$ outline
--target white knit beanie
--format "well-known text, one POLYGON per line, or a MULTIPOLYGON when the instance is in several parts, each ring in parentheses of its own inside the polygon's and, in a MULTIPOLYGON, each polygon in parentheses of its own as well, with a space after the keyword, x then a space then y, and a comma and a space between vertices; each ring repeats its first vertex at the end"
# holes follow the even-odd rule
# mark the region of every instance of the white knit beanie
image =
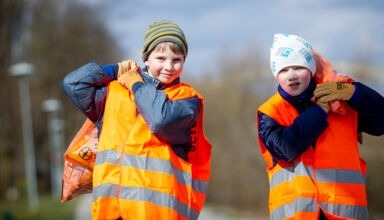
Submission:
POLYGON ((274 37, 270 55, 270 66, 273 74, 276 78, 278 74, 284 67, 290 66, 301 66, 306 68, 310 70, 313 76, 316 71, 316 62, 315 57, 312 50, 311 44, 306 40, 299 36, 295 35, 276 33, 274 37))

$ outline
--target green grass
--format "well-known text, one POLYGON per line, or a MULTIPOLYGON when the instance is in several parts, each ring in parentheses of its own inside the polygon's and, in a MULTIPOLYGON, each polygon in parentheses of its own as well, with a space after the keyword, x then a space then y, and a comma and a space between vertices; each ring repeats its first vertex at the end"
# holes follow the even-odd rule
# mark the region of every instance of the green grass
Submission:
POLYGON ((53 220, 51 219, 60 220, 71 220, 74 218, 74 214, 76 205, 76 201, 69 201, 65 203, 60 203, 60 199, 54 200, 50 195, 40 196, 39 201, 39 209, 34 212, 29 209, 28 203, 27 199, 18 199, 20 200, 9 202, 11 201, 1 200, 0 203, 0 220, 53 220))

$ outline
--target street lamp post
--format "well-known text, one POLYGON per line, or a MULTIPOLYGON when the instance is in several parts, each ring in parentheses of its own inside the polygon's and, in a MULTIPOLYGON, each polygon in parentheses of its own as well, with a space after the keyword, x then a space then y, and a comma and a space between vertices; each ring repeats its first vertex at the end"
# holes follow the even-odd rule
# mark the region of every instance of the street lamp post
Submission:
POLYGON ((22 121, 22 132, 24 144, 24 159, 25 169, 27 184, 27 188, 29 207, 32 211, 38 210, 39 206, 38 190, 37 188, 36 173, 35 156, 34 143, 32 121, 30 106, 29 83, 28 76, 33 74, 34 68, 33 64, 25 63, 17 63, 10 67, 10 74, 18 78, 19 88, 20 102, 20 106, 22 121))
POLYGON ((61 193, 61 189, 63 168, 62 164, 63 164, 62 158, 63 156, 63 147, 64 143, 63 130, 64 125, 63 120, 59 119, 58 113, 61 108, 61 102, 56 99, 46 99, 42 104, 42 110, 47 113, 48 117, 48 130, 50 146, 50 171, 51 179, 52 197, 55 199, 60 198, 61 193))

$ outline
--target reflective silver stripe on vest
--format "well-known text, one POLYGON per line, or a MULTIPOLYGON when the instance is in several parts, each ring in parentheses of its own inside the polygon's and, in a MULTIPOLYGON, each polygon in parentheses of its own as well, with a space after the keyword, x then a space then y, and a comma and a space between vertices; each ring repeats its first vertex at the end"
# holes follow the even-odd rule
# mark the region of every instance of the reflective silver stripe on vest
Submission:
POLYGON ((369 219, 369 216, 367 207, 363 206, 344 205, 338 204, 320 203, 321 207, 327 212, 335 215, 341 217, 351 219, 369 219))
POLYGON ((273 175, 271 179, 270 186, 271 189, 276 186, 284 182, 293 180, 295 176, 309 176, 312 180, 313 178, 313 174, 312 167, 310 166, 306 166, 301 162, 300 162, 290 167, 286 167, 283 169, 277 172, 273 175))
MULTIPOLYGON (((186 204, 179 201, 174 196, 167 194, 144 188, 136 187, 121 187, 120 190, 119 199, 125 200, 140 201, 144 201, 149 202, 155 204, 159 206, 166 207, 175 210, 179 215, 183 216, 188 219, 198 219, 199 213, 198 211, 194 210, 186 204)), ((116 195, 117 190, 119 186, 112 184, 103 184, 93 189, 93 199, 103 197, 111 197, 111 195, 116 195)))
MULTIPOLYGON (((167 173, 175 176, 179 183, 184 184, 191 187, 194 191, 206 194, 208 186, 208 182, 206 181, 196 179, 192 179, 191 174, 179 169, 176 169, 170 161, 157 158, 152 158, 144 156, 139 156, 124 154, 122 160, 122 166, 129 167, 129 166, 145 170, 167 173)), ((99 165, 106 162, 120 166, 120 160, 121 152, 110 150, 105 150, 97 153, 95 165, 99 165)))
MULTIPOLYGON (((323 169, 316 169, 316 182, 321 183, 328 182, 332 183, 365 184, 365 177, 359 170, 323 169)), ((284 168, 273 175, 270 184, 270 189, 275 187, 284 182, 292 181, 297 176, 309 176, 313 180, 312 166, 305 166, 301 161, 293 166, 284 168)), ((321 205, 325 212, 331 213, 337 216, 349 218, 366 219, 368 218, 368 211, 366 206, 359 206, 336 204, 322 203, 321 205)), ((286 204, 278 208, 271 213, 272 219, 280 219, 293 216, 295 211, 300 212, 305 210, 312 211, 310 210, 317 211, 317 205, 315 200, 307 199, 297 199, 294 203, 286 204), (307 205, 313 205, 312 209, 307 205)))
POLYGON ((318 211, 318 205, 316 204, 316 200, 311 198, 296 198, 292 203, 288 203, 286 204, 281 206, 273 211, 270 216, 272 220, 280 220, 289 217, 293 217, 295 214, 295 212, 312 212, 317 213, 318 211))
MULTIPOLYGON (((360 171, 356 170, 327 169, 316 169, 316 182, 327 182, 342 183, 365 184, 365 177, 360 171)), ((284 182, 291 181, 293 180, 295 176, 309 176, 314 181, 314 174, 313 176, 312 166, 304 166, 303 162, 299 162, 294 165, 290 167, 286 167, 283 169, 277 172, 272 176, 270 184, 270 189, 284 182)))
POLYGON ((316 181, 319 182, 332 182, 343 183, 364 184, 365 186, 365 179, 361 172, 357 170, 345 170, 325 169, 317 169, 316 172, 316 181))

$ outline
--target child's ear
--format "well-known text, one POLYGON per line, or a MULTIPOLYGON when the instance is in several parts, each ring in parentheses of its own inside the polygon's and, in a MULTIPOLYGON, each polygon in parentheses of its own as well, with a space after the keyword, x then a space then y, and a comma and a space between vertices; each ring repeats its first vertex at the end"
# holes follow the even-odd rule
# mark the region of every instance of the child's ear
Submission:
POLYGON ((148 60, 147 60, 145 61, 144 62, 145 66, 149 66, 148 60))

